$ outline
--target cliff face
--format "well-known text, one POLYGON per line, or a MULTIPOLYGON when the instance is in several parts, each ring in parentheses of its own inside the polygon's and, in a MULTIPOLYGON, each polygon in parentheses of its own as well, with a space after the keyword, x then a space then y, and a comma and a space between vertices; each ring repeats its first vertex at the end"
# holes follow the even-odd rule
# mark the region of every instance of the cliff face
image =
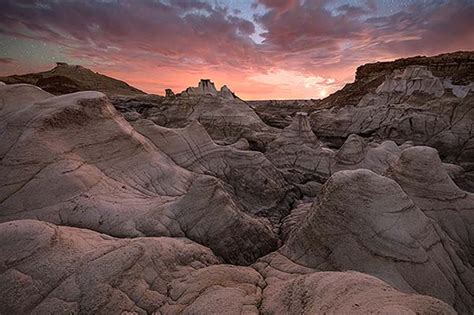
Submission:
POLYGON ((356 80, 367 81, 385 75, 389 74, 396 69, 406 68, 407 66, 416 65, 420 65, 425 66, 432 72, 434 76, 442 78, 451 78, 454 84, 467 84, 470 82, 474 81, 474 52, 457 52, 453 53, 443 54, 431 57, 419 56, 408 58, 399 59, 389 62, 382 62, 372 63, 360 66, 356 72, 356 80))
POLYGON ((378 86, 384 82, 386 76, 391 74, 395 70, 402 70, 407 67, 413 65, 426 66, 429 71, 435 76, 441 79, 451 79, 453 84, 464 85, 474 81, 474 52, 456 52, 431 57, 421 56, 399 59, 388 62, 378 62, 363 65, 357 68, 355 82, 348 84, 342 89, 332 94, 318 104, 318 108, 342 107, 350 105, 356 106, 364 95, 375 90, 378 86))

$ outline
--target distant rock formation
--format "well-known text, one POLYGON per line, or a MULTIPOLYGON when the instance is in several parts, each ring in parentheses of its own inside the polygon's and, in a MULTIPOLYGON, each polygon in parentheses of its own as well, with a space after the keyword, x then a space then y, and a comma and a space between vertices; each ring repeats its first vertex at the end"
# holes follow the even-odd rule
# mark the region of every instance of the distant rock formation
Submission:
POLYGON ((357 105, 335 106, 329 109, 322 109, 314 111, 310 116, 310 121, 314 132, 321 140, 330 142, 335 146, 341 145, 350 134, 355 134, 368 138, 382 140, 392 140, 400 145, 406 141, 411 141, 416 145, 424 145, 431 146, 437 149, 445 162, 458 164, 463 167, 471 181, 474 181, 474 113, 472 109, 474 105, 474 82, 464 85, 456 85, 452 83, 452 79, 437 77, 426 66, 410 66, 402 70, 395 70, 383 80, 375 90, 365 89, 364 94, 357 105))
POLYGON ((184 96, 201 95, 206 95, 217 96, 218 93, 213 82, 212 82, 208 79, 201 79, 198 85, 198 87, 189 87, 184 91, 180 94, 184 96))
POLYGON ((196 119, 204 127, 213 140, 222 144, 232 144, 241 139, 245 139, 251 149, 263 152, 269 142, 275 139, 280 130, 266 125, 249 105, 237 97, 225 86, 217 93, 212 82, 205 80, 200 83, 198 88, 191 88, 192 94, 185 92, 176 94, 176 97, 159 97, 152 95, 133 97, 116 97, 112 99, 114 106, 127 116, 130 121, 134 121, 140 118, 149 119, 158 125, 170 128, 183 128, 196 119), (208 95, 205 91, 210 91, 208 95))
POLYGON ((218 92, 214 84, 211 80, 207 79, 201 79, 197 87, 189 87, 179 95, 182 96, 201 96, 205 95, 210 96, 218 96, 227 99, 232 100, 236 98, 235 94, 225 85, 218 92))
POLYGON ((444 93, 444 87, 440 79, 436 77, 428 70, 426 66, 409 66, 402 71, 396 70, 376 89, 376 93, 388 93, 397 92, 406 95, 411 95, 415 92, 421 92, 439 97, 441 97, 444 93))
POLYGON ((400 155, 400 149, 394 141, 374 142, 368 142, 360 136, 353 134, 349 136, 339 150, 334 150, 327 147, 315 136, 310 127, 307 114, 298 112, 290 125, 284 129, 276 139, 268 144, 265 154, 269 160, 279 168, 290 182, 297 184, 302 184, 313 181, 323 182, 337 171, 362 168, 371 170, 380 174, 384 173, 387 169, 400 155))
POLYGON ((165 97, 175 97, 175 93, 171 90, 173 89, 165 89, 165 97))
POLYGON ((3 81, 8 84, 26 83, 35 85, 54 95, 59 95, 82 91, 90 91, 90 90, 102 92, 108 96, 127 95, 138 95, 145 94, 144 92, 131 86, 124 82, 92 71, 84 67, 77 65, 72 65, 62 62, 57 62, 56 67, 48 71, 21 75, 14 75, 6 77, 0 77, 0 81, 3 81))

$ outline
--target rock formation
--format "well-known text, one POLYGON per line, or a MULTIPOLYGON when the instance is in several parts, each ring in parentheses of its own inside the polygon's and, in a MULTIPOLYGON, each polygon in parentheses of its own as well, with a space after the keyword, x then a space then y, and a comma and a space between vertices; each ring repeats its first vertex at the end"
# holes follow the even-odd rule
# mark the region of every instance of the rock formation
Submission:
POLYGON ((168 89, 165 96, 136 94, 132 88, 111 81, 81 67, 60 64, 50 72, 7 78, 0 86, 0 236, 0 314, 48 313, 97 314, 122 313, 155 314, 316 314, 337 313, 470 314, 474 312, 474 194, 474 166, 472 53, 459 53, 428 58, 419 57, 359 67, 355 82, 320 101, 244 102, 225 86, 218 91, 210 80, 202 80, 198 86, 177 94, 168 89), (101 91, 74 92, 89 88, 92 83, 101 91), (48 89, 26 84, 11 84, 21 79, 48 89))
POLYGON ((82 227, 120 237, 155 236, 188 237, 213 249, 215 253, 231 262, 248 264, 264 253, 276 249, 277 239, 266 222, 247 214, 239 207, 226 190, 224 183, 216 178, 191 172, 179 166, 168 156, 126 122, 100 92, 83 92, 54 97, 36 87, 25 85, 7 85, 0 88, 0 98, 2 103, 0 128, 4 131, 0 149, 0 172, 4 180, 0 192, 0 221, 33 218, 58 224, 82 227), (245 233, 246 239, 240 238, 239 233, 245 233))
POLYGON ((357 106, 336 107, 313 112, 310 118, 314 132, 322 139, 339 145, 351 134, 380 139, 389 139, 401 144, 406 141, 411 140, 416 145, 427 145, 436 148, 445 162, 455 163, 463 167, 471 181, 473 177, 474 162, 474 112, 472 108, 474 100, 474 94, 469 85, 457 87, 461 92, 452 93, 456 89, 451 85, 442 84, 440 79, 432 75, 430 71, 423 67, 415 66, 406 69, 402 72, 396 71, 383 82, 374 93, 368 93, 362 98, 357 106))
MULTIPOLYGON (((473 289, 474 270, 468 258, 473 249, 456 245, 450 235, 443 218, 428 217, 410 198, 395 181, 367 170, 360 169, 352 171, 341 171, 334 174, 323 187, 320 198, 291 232, 287 242, 278 252, 263 258, 261 264, 268 265, 278 270, 298 272, 298 268, 303 268, 306 272, 355 270, 376 276, 403 292, 416 292, 436 297, 452 305, 462 313, 470 312, 474 306, 474 300, 471 293, 473 289)), ((455 225, 457 231, 462 231, 464 225, 459 221, 450 223, 451 230, 455 225)), ((467 215, 472 221, 472 204, 467 215)))
POLYGON ((142 91, 124 82, 92 71, 84 67, 77 65, 71 65, 62 62, 58 62, 55 68, 48 71, 37 73, 33 73, 22 75, 14 75, 6 77, 0 77, 0 80, 8 84, 26 83, 35 85, 52 94, 59 95, 82 91, 88 91, 90 90, 102 92, 109 96, 126 95, 137 95, 146 94, 142 91))
MULTIPOLYGON (((150 95, 131 98, 113 98, 113 103, 120 111, 126 114, 139 112, 141 118, 149 119, 158 125, 171 128, 183 128, 194 120, 203 125, 213 140, 230 145, 242 138, 246 139, 252 148, 263 152, 267 143, 273 140, 276 136, 278 129, 267 126, 248 105, 237 97, 225 86, 218 92, 212 82, 208 80, 201 80, 197 88, 189 88, 175 98, 162 98, 150 95)), ((133 121, 137 118, 133 116, 133 121)))
POLYGON ((166 89, 165 92, 165 97, 175 97, 175 93, 171 90, 173 89, 166 89))
POLYGON ((232 187, 230 193, 236 195, 238 202, 242 204, 244 208, 255 213, 265 212, 274 213, 278 216, 281 211, 285 212, 293 200, 290 187, 283 177, 274 165, 268 161, 262 153, 254 151, 244 151, 236 149, 231 146, 221 146, 214 143, 202 125, 195 120, 183 129, 174 129, 158 126, 151 121, 142 119, 133 123, 133 127, 156 145, 158 149, 165 153, 177 164, 184 168, 196 173, 210 175, 217 177, 232 187))
POLYGON ((283 130, 277 138, 269 144, 265 154, 271 162, 281 169, 287 179, 291 182, 299 184, 314 180, 322 182, 334 173, 341 170, 356 169, 369 169, 380 174, 384 173, 388 168, 400 155, 400 148, 392 141, 385 141, 381 143, 373 142, 369 143, 361 137, 354 134, 349 136, 339 150, 332 150, 319 141, 311 129, 306 113, 298 113, 291 124, 283 130))

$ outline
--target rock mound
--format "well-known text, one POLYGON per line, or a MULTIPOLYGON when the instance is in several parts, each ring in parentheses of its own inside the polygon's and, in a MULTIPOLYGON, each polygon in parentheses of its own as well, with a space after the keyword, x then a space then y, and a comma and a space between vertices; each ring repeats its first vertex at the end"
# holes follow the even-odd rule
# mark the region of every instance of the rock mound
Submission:
POLYGON ((60 95, 82 91, 92 90, 102 92, 109 96, 124 95, 133 95, 146 94, 142 91, 133 87, 122 81, 103 75, 81 66, 77 65, 70 65, 66 63, 58 62, 55 68, 48 71, 36 73, 32 73, 21 75, 14 75, 6 77, 1 77, 0 80, 8 84, 26 83, 35 85, 54 95, 60 95))
POLYGON ((473 269, 456 251, 449 237, 438 224, 428 218, 415 204, 395 181, 367 170, 341 171, 334 174, 324 186, 318 204, 314 204, 312 209, 301 223, 300 228, 293 231, 287 242, 280 252, 293 262, 316 270, 355 270, 376 276, 404 292, 415 292, 436 297, 452 305, 460 312, 468 312, 474 308, 474 301, 471 294, 473 269))
POLYGON ((396 181, 420 209, 424 212, 426 216, 436 220, 447 234, 456 242, 465 261, 474 266, 474 194, 462 190, 454 183, 440 159, 436 150, 429 147, 411 147, 402 151, 400 158, 389 170, 388 175, 396 181))

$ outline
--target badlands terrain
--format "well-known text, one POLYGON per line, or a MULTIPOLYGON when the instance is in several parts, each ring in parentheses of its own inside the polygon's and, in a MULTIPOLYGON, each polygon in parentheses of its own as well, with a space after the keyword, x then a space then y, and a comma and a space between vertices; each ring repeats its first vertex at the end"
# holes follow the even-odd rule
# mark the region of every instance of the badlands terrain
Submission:
POLYGON ((226 86, 219 89, 207 78, 178 94, 166 89, 165 96, 147 94, 120 81, 93 72, 85 68, 59 63, 54 69, 40 73, 0 78, 0 247, 0 314, 179 314, 474 314, 474 52, 461 52, 431 57, 417 57, 360 66, 355 81, 323 100, 243 101, 226 86))

